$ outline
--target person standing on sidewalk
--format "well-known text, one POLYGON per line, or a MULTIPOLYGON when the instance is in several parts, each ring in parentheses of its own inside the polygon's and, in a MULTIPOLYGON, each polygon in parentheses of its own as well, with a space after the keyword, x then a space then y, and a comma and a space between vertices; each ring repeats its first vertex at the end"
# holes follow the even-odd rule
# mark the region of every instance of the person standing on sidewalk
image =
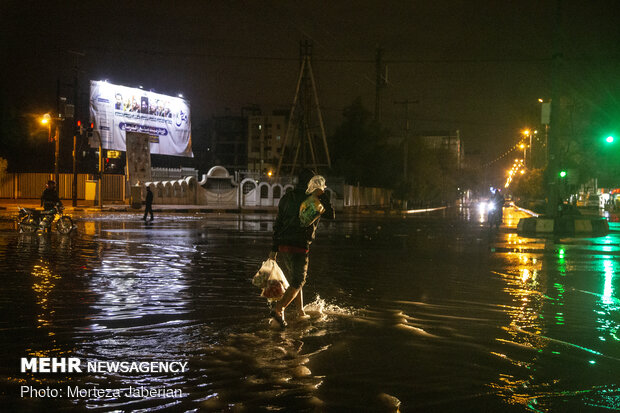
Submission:
POLYGON ((153 221, 154 217, 153 216, 152 206, 153 200, 153 194, 149 186, 147 186, 146 189, 145 211, 144 213, 143 220, 146 221, 147 219, 147 214, 150 214, 150 221, 153 221))
POLYGON ((281 327, 285 327, 284 311, 289 304, 294 301, 298 316, 305 317, 302 288, 306 281, 309 258, 309 247, 314 239, 317 226, 320 219, 317 219, 308 226, 302 226, 300 219, 300 206, 310 195, 314 194, 325 209, 322 216, 328 219, 335 219, 335 214, 325 190, 325 179, 315 175, 314 171, 304 168, 298 175, 297 184, 294 190, 287 192, 281 199, 278 206, 278 212, 274 226, 272 250, 269 256, 273 260, 277 258, 290 285, 281 299, 277 301, 270 315, 275 320, 279 323, 281 327), (320 186, 309 188, 308 184, 311 180, 321 182, 320 186))

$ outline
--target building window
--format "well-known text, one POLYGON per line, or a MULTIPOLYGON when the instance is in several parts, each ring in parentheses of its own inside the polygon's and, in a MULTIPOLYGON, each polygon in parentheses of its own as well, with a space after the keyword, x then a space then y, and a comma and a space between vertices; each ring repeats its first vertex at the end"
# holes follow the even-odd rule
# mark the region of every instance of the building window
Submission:
POLYGON ((278 186, 277 186, 273 188, 273 195, 274 199, 279 199, 281 195, 281 188, 278 186))
POLYGON ((260 190, 260 195, 261 199, 265 199, 268 198, 268 187, 267 185, 263 185, 260 190))

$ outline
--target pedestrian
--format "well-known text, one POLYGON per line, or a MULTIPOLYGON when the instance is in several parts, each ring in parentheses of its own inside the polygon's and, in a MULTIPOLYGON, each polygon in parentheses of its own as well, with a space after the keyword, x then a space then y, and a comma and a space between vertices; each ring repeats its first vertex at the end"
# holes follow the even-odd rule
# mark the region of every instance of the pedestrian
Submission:
POLYGON ((269 256, 272 260, 277 258, 290 285, 281 299, 277 301, 270 315, 275 320, 283 327, 287 325, 284 319, 284 311, 291 302, 295 301, 295 306, 299 317, 307 317, 304 311, 302 287, 305 284, 309 260, 309 248, 315 237, 315 233, 320 219, 316 219, 307 226, 302 226, 300 218, 300 207, 309 196, 317 197, 324 210, 321 216, 327 219, 335 219, 334 211, 325 191, 326 187, 324 178, 315 174, 313 170, 303 169, 297 177, 297 183, 294 189, 286 193, 281 199, 278 206, 278 212, 274 226, 272 250, 269 256))
POLYGON ((146 191, 145 210, 143 220, 146 221, 147 219, 147 214, 150 214, 150 221, 154 220, 152 207, 153 199, 153 194, 149 186, 146 187, 146 191))
POLYGON ((46 187, 43 192, 41 198, 41 206, 46 210, 50 210, 56 206, 57 204, 61 204, 58 193, 56 189, 56 184, 54 180, 49 180, 46 185, 46 187))
POLYGON ((501 193, 500 189, 496 189, 492 197, 492 201, 495 205, 496 208, 499 215, 499 222, 502 222, 503 214, 503 207, 505 203, 505 199, 503 195, 501 193))

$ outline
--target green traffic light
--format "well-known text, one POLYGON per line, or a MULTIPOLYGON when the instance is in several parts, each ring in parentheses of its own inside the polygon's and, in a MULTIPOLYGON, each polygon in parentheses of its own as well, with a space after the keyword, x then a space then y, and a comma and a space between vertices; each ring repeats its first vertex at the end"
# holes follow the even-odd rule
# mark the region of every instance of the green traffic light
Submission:
POLYGON ((607 137, 606 140, 607 143, 613 143, 614 141, 614 137, 610 135, 610 136, 607 137))
POLYGON ((559 174, 561 178, 562 178, 566 177, 567 173, 566 171, 561 171, 559 174))

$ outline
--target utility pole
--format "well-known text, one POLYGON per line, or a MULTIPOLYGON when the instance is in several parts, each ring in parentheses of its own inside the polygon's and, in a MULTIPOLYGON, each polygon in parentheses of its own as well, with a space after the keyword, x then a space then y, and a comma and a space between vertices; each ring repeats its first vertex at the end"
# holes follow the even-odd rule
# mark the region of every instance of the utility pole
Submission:
POLYGON ((55 152, 54 175, 54 179, 58 188, 60 188, 59 177, 59 154, 60 150, 59 145, 60 132, 59 130, 58 123, 62 117, 61 110, 60 83, 60 78, 57 78, 57 90, 56 101, 57 105, 56 116, 57 119, 55 123, 56 128, 55 129, 54 142, 55 140, 55 152))
MULTIPOLYGON (((403 156, 403 179, 405 184, 409 184, 408 169, 409 147, 409 133, 410 129, 409 110, 409 105, 420 102, 418 101, 412 101, 407 99, 402 101, 394 101, 394 104, 403 105, 405 110, 405 135, 403 141, 404 145, 403 156)), ((407 200, 403 200, 405 210, 407 207, 407 200)))
POLYGON ((60 137, 60 128, 58 122, 61 122, 60 117, 59 115, 59 120, 55 120, 55 134, 54 138, 55 142, 55 158, 54 171, 55 181, 57 186, 60 187, 59 178, 59 157, 60 147, 59 143, 60 137))
MULTIPOLYGON (((78 101, 79 99, 79 57, 84 55, 79 53, 70 51, 68 52, 75 55, 74 78, 73 90, 74 94, 74 120, 80 120, 79 111, 80 106, 78 101)), ((76 208, 77 204, 77 137, 74 131, 73 141, 72 172, 73 176, 72 183, 72 206, 76 208)))
POLYGON ((375 121, 380 122, 381 120, 381 97, 382 91, 387 85, 387 66, 383 64, 382 58, 383 60, 384 49, 378 47, 376 55, 376 79, 375 84, 376 88, 375 93, 375 111, 374 115, 375 121))
POLYGON ((547 146, 548 155, 547 178, 548 199, 547 208, 547 214, 554 217, 557 215, 558 202, 560 198, 559 189, 559 171, 560 161, 558 158, 559 153, 558 148, 558 136, 561 131, 561 122, 559 118, 560 110, 560 93, 559 89, 561 81, 562 39, 562 23, 561 19, 562 11, 562 0, 557 0, 557 5, 555 18, 554 43, 554 47, 552 59, 552 89, 550 111, 550 119, 548 131, 547 146))

